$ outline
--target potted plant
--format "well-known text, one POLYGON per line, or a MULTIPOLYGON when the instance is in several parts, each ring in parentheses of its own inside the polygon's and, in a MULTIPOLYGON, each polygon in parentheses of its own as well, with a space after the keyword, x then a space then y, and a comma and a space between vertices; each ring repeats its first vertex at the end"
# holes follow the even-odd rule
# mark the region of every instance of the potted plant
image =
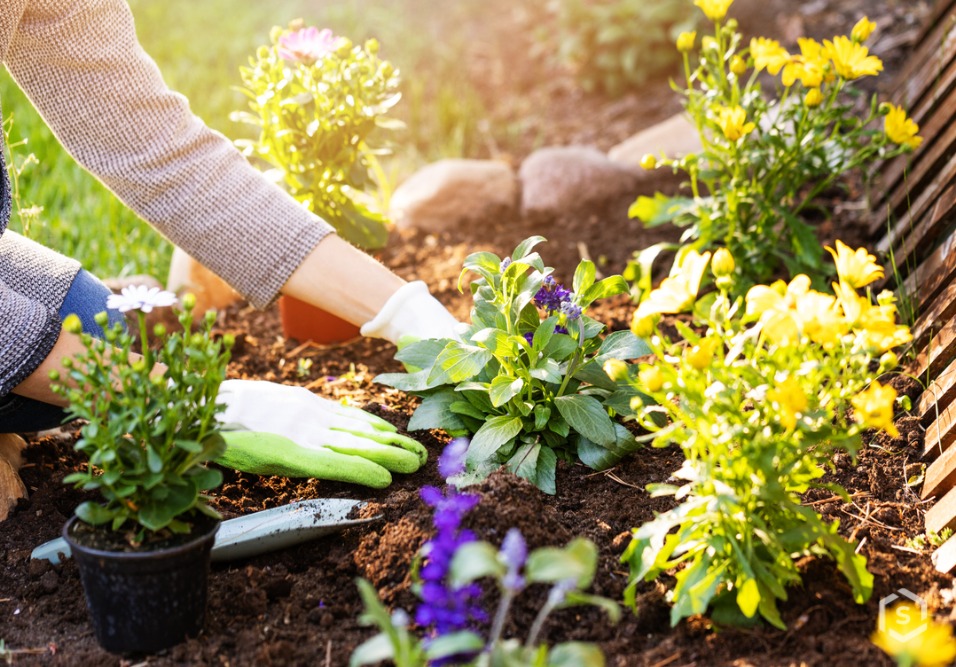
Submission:
MULTIPOLYGON (((388 180, 377 157, 389 153, 385 145, 376 141, 381 131, 401 127, 401 122, 383 117, 400 100, 398 70, 378 56, 379 44, 374 38, 355 46, 349 39, 295 21, 287 29, 273 28, 270 45, 259 48, 247 67, 240 68, 243 86, 239 89, 249 97, 249 111, 234 113, 231 119, 258 127, 258 139, 236 141, 247 157, 254 157, 273 167, 269 172, 291 195, 333 226, 343 239, 368 251, 383 248, 388 238, 388 221, 383 211, 387 208, 388 180)), ((286 336, 326 343, 337 342, 358 336, 358 327, 292 297, 281 296, 278 303, 286 336)))
POLYGON ((112 297, 109 307, 136 312, 141 356, 132 351, 137 338, 118 325, 106 329, 106 312, 96 318, 105 331, 103 340, 83 332, 75 315, 65 319, 63 329, 80 335, 86 351, 64 361, 65 373, 53 373, 54 390, 69 401, 68 416, 86 420, 75 448, 89 459, 85 470, 68 475, 63 482, 100 493, 102 502, 84 501, 62 530, 79 568, 96 637, 106 650, 117 653, 159 651, 198 633, 203 626, 210 552, 220 517, 208 504, 204 491, 217 487, 222 481, 221 473, 204 465, 225 451, 215 414, 223 408, 215 402, 225 372, 232 341, 229 337, 217 340, 210 335, 214 314, 208 312, 199 330, 192 331, 193 297, 186 295, 178 318, 183 330, 168 335, 163 325, 155 325, 153 335, 162 342, 158 350, 149 349, 145 314, 155 306, 173 305, 176 296, 157 288, 131 287, 112 297))

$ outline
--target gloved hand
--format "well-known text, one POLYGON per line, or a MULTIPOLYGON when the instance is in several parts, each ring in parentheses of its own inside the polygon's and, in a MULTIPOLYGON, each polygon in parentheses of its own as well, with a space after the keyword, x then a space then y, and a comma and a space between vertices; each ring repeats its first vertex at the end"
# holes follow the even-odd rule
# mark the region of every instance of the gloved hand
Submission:
POLYGON ((436 338, 449 338, 460 339, 460 332, 463 327, 429 291, 427 285, 421 281, 415 281, 406 284, 397 290, 388 300, 376 316, 360 328, 362 336, 383 338, 397 345, 402 341, 436 338))
POLYGON ((361 410, 319 397, 303 387, 289 386, 262 381, 226 380, 221 385, 217 401, 227 408, 216 416, 222 425, 228 451, 216 461, 222 465, 257 474, 309 477, 355 483, 382 489, 391 483, 391 472, 409 473, 417 471, 427 460, 427 450, 417 441, 397 433, 395 427, 384 420, 361 410))

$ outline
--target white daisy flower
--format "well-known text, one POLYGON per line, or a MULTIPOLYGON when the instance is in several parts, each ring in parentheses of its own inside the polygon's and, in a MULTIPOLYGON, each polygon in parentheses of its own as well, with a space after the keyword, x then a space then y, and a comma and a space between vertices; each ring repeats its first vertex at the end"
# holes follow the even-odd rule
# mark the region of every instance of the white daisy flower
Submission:
POLYGON ((174 293, 145 285, 123 287, 121 294, 111 294, 107 299, 106 305, 108 309, 116 309, 123 313, 133 310, 138 310, 148 314, 156 307, 168 307, 177 303, 177 298, 174 293))

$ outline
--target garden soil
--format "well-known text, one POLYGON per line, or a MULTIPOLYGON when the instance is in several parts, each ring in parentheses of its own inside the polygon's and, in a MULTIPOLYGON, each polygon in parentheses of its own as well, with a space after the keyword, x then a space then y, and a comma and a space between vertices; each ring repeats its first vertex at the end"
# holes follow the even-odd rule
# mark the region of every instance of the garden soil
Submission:
MULTIPOLYGON (((382 514, 381 521, 280 552, 213 566, 206 628, 200 636, 157 656, 112 656, 99 649, 89 623, 76 568, 72 560, 56 566, 28 559, 33 546, 55 537, 85 493, 62 486, 61 478, 82 465, 72 448, 76 429, 31 437, 22 474, 30 494, 0 526, 0 636, 14 665, 316 665, 343 666, 354 648, 375 632, 358 622, 362 609, 354 581, 361 576, 371 581, 387 606, 413 611, 416 601, 409 572, 417 550, 431 533, 429 512, 417 494, 423 484, 440 484, 434 461, 448 437, 439 431, 414 433, 432 453, 427 466, 416 474, 397 477, 389 489, 377 490, 321 481, 263 477, 225 471, 225 483, 214 495, 213 505, 228 518, 302 499, 345 496, 369 501, 363 515, 382 514)), ((839 520, 841 534, 858 541, 876 581, 871 601, 858 606, 832 562, 810 558, 800 562, 803 582, 780 607, 788 630, 715 628, 705 617, 694 617, 671 628, 666 592, 672 578, 638 586, 637 607, 614 626, 596 609, 557 612, 546 625, 545 639, 599 641, 611 666, 752 665, 889 665, 889 660, 868 640, 876 625, 880 598, 903 587, 919 595, 944 618, 954 607, 953 579, 932 569, 929 548, 911 542, 923 532, 924 504, 905 481, 918 472, 923 433, 915 417, 900 416, 900 438, 878 437, 867 443, 857 460, 838 454, 830 480, 844 485, 853 500, 848 504, 826 492, 814 492, 805 499, 829 520, 839 520)), ((467 520, 479 537, 499 544, 509 527, 520 527, 532 547, 563 544, 579 534, 594 540, 602 554, 593 592, 621 600, 628 568, 619 561, 631 529, 669 507, 670 499, 650 499, 644 486, 667 480, 683 459, 674 447, 643 450, 613 469, 599 474, 580 465, 559 465, 556 496, 548 496, 509 474, 497 473, 474 489, 483 499, 467 520)), ((550 239, 540 253, 565 281, 582 255, 591 256, 605 275, 620 271, 633 250, 675 234, 664 231, 647 232, 626 217, 627 200, 546 220, 497 220, 433 236, 406 230, 395 235, 382 260, 406 279, 423 279, 459 318, 466 319, 470 302, 455 289, 463 258, 481 248, 507 254, 524 237, 538 233, 550 239)), ((359 339, 330 347, 283 339, 276 310, 256 311, 240 304, 219 315, 217 330, 237 335, 231 376, 304 385, 321 396, 361 406, 404 429, 417 400, 371 381, 376 374, 401 370, 389 343, 359 339)), ((926 3, 766 0, 758 17, 770 17, 762 32, 799 30, 820 37, 847 31, 863 10, 880 22, 895 49, 883 54, 890 71, 916 36, 912 30, 926 3)), ((833 195, 834 220, 820 225, 821 239, 873 244, 860 233, 858 186, 850 183, 847 191, 833 195)), ((554 142, 570 141, 602 124, 598 112, 569 129, 567 118, 535 118, 554 142)), ((626 328, 634 305, 622 296, 598 305, 589 313, 613 330, 626 328)), ((519 637, 526 631, 545 592, 533 588, 519 598, 508 632, 519 637)), ((664 81, 642 96, 629 98, 630 114, 653 114, 668 107, 671 93, 664 81)), ((606 109, 622 102, 589 98, 579 109, 606 109)), ((915 398, 919 387, 897 380, 899 389, 915 398)), ((536 87, 532 95, 559 94, 536 87)))

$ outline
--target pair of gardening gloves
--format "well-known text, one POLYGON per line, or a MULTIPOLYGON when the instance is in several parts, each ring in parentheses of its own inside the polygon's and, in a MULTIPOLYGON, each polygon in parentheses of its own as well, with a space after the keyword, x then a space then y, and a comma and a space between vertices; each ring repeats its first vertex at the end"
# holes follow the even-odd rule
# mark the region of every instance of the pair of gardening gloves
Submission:
MULTIPOLYGON (((375 488, 384 488, 391 483, 391 474, 416 472, 427 461, 427 451, 419 442, 397 433, 395 426, 367 412, 316 396, 305 388, 262 381, 226 380, 221 385, 217 401, 226 407, 218 416, 227 446, 226 453, 216 461, 222 465, 255 474, 318 478, 355 483, 375 488)), ((360 328, 363 336, 386 339, 395 344, 427 338, 459 337, 459 323, 429 292, 424 282, 416 281, 405 285, 393 294, 376 316, 360 328)))

